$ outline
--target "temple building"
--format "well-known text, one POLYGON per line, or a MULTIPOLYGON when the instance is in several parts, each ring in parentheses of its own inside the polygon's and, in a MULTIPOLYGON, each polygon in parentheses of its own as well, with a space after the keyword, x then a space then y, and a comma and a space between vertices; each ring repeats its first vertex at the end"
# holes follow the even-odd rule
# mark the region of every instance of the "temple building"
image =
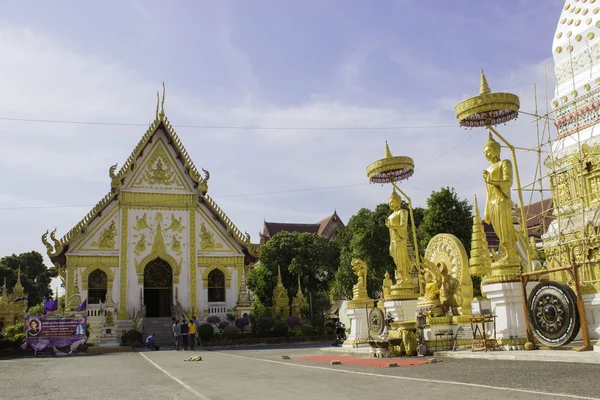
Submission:
POLYGON ((344 225, 335 210, 334 213, 320 221, 312 224, 300 223, 290 223, 264 222, 263 232, 260 235, 260 239, 261 245, 265 243, 276 234, 283 231, 290 232, 303 232, 312 233, 331 239, 337 234, 344 225))
POLYGON ((59 240, 52 231, 49 242, 47 231, 42 238, 51 261, 57 266, 65 283, 67 304, 76 292, 83 301, 87 301, 88 315, 108 300, 115 303, 118 322, 129 322, 140 317, 140 309, 147 319, 182 315, 203 317, 250 309, 243 277, 245 268, 258 260, 258 245, 252 244, 249 234, 241 232, 207 193, 210 174, 206 170, 198 171, 164 113, 164 92, 162 106, 157 108, 156 117, 125 163, 118 170, 116 164, 109 168, 110 190, 84 218, 59 240), (243 304, 237 309, 240 297, 243 304))

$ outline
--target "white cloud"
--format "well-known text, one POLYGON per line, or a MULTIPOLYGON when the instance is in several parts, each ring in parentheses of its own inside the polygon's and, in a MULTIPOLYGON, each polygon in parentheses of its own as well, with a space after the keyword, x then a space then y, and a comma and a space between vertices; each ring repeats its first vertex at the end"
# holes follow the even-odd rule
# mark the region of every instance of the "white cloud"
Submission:
MULTIPOLYGON (((440 98, 433 110, 427 110, 401 101, 394 107, 363 106, 316 95, 300 105, 282 107, 251 96, 233 102, 230 107, 212 106, 210 99, 183 95, 167 84, 167 113, 196 165, 212 171, 210 193, 240 228, 251 233, 255 242, 263 220, 289 222, 314 222, 332 213, 335 208, 345 221, 361 207, 372 207, 388 198, 390 186, 368 185, 365 167, 383 156, 384 144, 387 139, 394 154, 412 156, 417 168, 414 177, 402 185, 415 206, 423 206, 430 192, 444 186, 455 186, 460 197, 470 199, 477 192, 481 207, 485 193, 480 171, 487 166, 480 150, 486 139, 482 133, 467 141, 476 131, 466 132, 459 128, 452 111, 454 105, 463 98, 440 98), (270 130, 177 128, 177 124, 273 127, 371 127, 365 130, 270 130), (225 196, 357 184, 365 185, 324 190, 237 197, 225 196), (456 125, 452 128, 380 130, 375 128, 394 126, 414 127, 456 125)), ((114 62, 78 55, 34 30, 12 26, 0 26, 0 54, 10 54, 0 65, 0 76, 8 77, 2 90, 10 95, 0 97, 0 117, 121 122, 148 122, 154 118, 156 83, 143 82, 131 71, 114 62)), ((0 136, 4 144, 0 150, 0 177, 11 181, 0 200, 0 207, 84 204, 94 205, 109 189, 108 168, 117 161, 122 164, 145 131, 145 126, 109 126, 14 122, 4 121, 0 136)), ((0 255, 35 249, 44 253, 39 237, 47 229, 56 226, 63 235, 88 212, 86 208, 53 208, 43 209, 2 210, 3 228, 0 255)), ((528 110, 530 80, 541 81, 539 65, 489 80, 492 89, 515 91, 523 96, 523 108, 528 110)), ((536 132, 525 117, 502 130, 520 146, 531 146, 536 132)), ((532 168, 531 154, 520 163, 524 177, 532 168)), ((361 81, 349 64, 346 78, 361 81)), ((477 94, 479 77, 474 77, 473 94, 477 94)))

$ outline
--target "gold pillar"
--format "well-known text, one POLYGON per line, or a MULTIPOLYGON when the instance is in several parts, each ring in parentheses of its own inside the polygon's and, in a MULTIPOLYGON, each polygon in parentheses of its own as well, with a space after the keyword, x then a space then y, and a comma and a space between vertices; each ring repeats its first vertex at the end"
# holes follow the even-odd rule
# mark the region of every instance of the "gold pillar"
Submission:
POLYGON ((190 312, 194 315, 196 308, 195 310, 197 299, 197 267, 196 230, 196 211, 195 207, 189 209, 189 241, 189 247, 190 251, 189 258, 190 280, 190 312))
POLYGON ((127 248, 128 240, 128 208, 122 208, 121 215, 121 226, 120 233, 121 237, 120 250, 120 260, 119 264, 120 274, 120 293, 119 304, 118 319, 122 320, 126 320, 131 318, 127 310, 127 289, 128 281, 127 276, 128 270, 127 266, 128 260, 128 246, 127 248))

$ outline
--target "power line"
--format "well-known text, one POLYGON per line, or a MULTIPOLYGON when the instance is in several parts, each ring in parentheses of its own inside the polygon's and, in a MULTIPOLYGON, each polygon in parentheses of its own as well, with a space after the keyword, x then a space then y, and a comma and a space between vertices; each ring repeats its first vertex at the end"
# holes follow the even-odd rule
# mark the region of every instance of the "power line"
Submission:
MULTIPOLYGON (((334 131, 339 130, 396 130, 419 129, 459 128, 454 124, 452 125, 431 125, 409 126, 366 127, 272 127, 250 126, 205 125, 172 125, 176 128, 218 129, 256 130, 303 130, 307 131, 316 130, 330 130, 334 131)), ((123 126, 148 127, 149 124, 137 123, 104 122, 98 121, 81 121, 59 120, 19 118, 0 117, 0 120, 18 122, 50 123, 65 124, 92 125, 109 126, 123 126)))
MULTIPOLYGON (((266 195, 291 193, 324 190, 363 186, 371 184, 372 183, 359 183, 353 184, 331 186, 311 188, 276 191, 262 192, 239 194, 227 195, 215 197, 215 200, 226 198, 245 197, 266 195)), ((0 211, 5 210, 45 209, 67 208, 92 207, 95 205, 57 205, 53 206, 30 206, 4 207, 0 207, 0 211)), ((457 148, 471 140, 486 129, 480 129, 480 130, 455 146, 419 167, 414 169, 415 171, 423 168, 442 158, 457 148)), ((404 184, 407 187, 424 192, 428 192, 426 190, 408 185, 404 184)))

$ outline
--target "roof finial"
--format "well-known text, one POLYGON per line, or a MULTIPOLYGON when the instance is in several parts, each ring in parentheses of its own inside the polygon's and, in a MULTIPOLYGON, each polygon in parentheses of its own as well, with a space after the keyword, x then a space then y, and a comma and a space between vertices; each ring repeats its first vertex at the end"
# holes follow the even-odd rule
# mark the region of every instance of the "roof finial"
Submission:
POLYGON ((158 120, 159 116, 159 110, 160 98, 160 94, 157 90, 157 98, 156 113, 156 117, 158 120))
POLYGON ((488 94, 492 92, 491 91, 488 85, 483 69, 482 68, 481 72, 480 95, 484 94, 488 94))
POLYGON ((164 105, 166 94, 166 90, 164 82, 163 83, 163 93, 161 105, 161 116, 165 115, 164 114, 164 105))
POLYGON ((386 139, 385 149, 384 158, 391 158, 392 156, 387 140, 386 139))

